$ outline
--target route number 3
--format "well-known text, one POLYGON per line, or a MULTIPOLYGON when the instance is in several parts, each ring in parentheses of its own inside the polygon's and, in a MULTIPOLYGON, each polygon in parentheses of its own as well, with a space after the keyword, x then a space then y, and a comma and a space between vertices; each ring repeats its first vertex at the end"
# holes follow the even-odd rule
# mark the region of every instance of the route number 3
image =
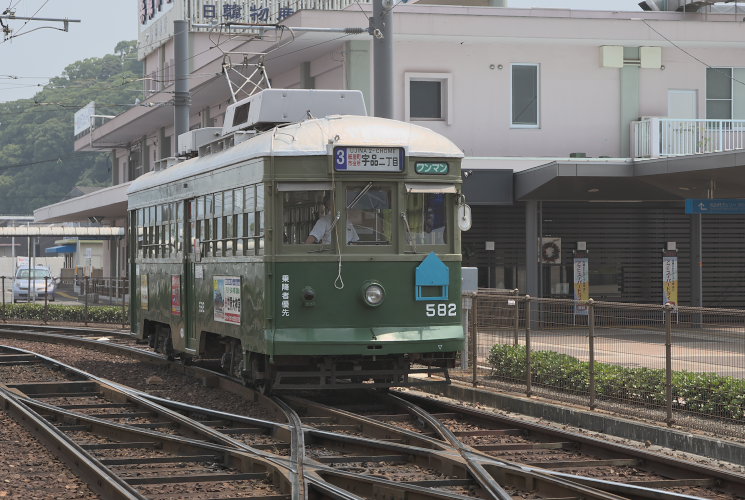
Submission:
POLYGON ((440 303, 438 304, 426 304, 426 313, 427 317, 452 317, 456 316, 456 303, 440 303))

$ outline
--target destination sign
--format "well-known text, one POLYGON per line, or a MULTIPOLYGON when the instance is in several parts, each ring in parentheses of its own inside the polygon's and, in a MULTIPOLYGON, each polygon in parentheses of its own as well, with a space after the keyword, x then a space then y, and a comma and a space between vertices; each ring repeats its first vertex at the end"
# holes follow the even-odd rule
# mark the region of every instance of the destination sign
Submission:
POLYGON ((391 172, 399 172, 403 170, 404 162, 404 148, 360 147, 339 146, 334 148, 334 164, 337 171, 391 172))
POLYGON ((745 214, 745 199, 686 199, 685 214, 745 214))
POLYGON ((415 166, 415 170, 417 174, 432 175, 446 175, 449 171, 449 166, 447 162, 416 162, 415 166))

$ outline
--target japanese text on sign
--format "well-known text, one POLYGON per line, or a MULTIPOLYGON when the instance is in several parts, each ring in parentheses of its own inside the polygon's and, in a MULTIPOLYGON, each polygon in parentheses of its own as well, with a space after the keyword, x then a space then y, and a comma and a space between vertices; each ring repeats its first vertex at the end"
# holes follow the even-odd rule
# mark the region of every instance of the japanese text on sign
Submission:
POLYGON ((206 3, 201 6, 200 19, 203 22, 236 22, 260 24, 280 21, 292 15, 295 11, 293 7, 277 5, 273 2, 262 3, 233 1, 229 2, 224 2, 216 0, 212 3, 206 3))
POLYGON ((289 302, 290 284, 290 275, 282 275, 281 280, 280 293, 281 315, 283 317, 290 317, 290 306, 289 302))
POLYGON ((335 169, 341 171, 395 172, 403 170, 404 160, 404 148, 353 147, 334 147, 334 159, 335 169))

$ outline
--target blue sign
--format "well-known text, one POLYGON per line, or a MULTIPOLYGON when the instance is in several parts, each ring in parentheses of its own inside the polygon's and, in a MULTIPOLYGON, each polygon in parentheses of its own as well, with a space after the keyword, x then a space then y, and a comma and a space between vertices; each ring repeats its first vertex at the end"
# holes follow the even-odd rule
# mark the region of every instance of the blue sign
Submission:
POLYGON ((685 214, 745 214, 745 199, 686 199, 685 214))

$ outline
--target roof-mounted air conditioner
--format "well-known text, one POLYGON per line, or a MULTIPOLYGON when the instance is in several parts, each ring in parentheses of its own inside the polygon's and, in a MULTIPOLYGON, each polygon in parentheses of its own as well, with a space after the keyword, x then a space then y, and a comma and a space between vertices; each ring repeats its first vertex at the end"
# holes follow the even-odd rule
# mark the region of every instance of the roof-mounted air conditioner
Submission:
POLYGON ((224 124, 222 130, 222 135, 227 135, 235 131, 252 128, 257 129, 268 129, 278 124, 298 122, 310 118, 320 118, 332 115, 367 115, 362 93, 356 90, 276 89, 266 89, 252 96, 230 105, 226 111, 224 124))

